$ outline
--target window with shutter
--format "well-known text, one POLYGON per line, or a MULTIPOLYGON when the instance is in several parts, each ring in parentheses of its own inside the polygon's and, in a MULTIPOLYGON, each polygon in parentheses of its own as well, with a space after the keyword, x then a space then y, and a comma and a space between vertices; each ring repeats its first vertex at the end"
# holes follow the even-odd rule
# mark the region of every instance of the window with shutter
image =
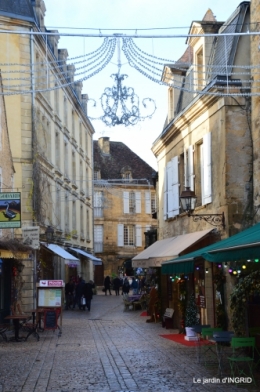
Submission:
POLYGON ((120 247, 124 246, 124 225, 122 224, 118 224, 118 246, 120 247))
POLYGON ((136 236, 136 246, 138 247, 142 247, 142 234, 141 225, 136 225, 135 228, 136 234, 135 232, 136 236))
POLYGON ((124 225, 123 229, 124 233, 124 245, 127 246, 131 246, 135 245, 135 226, 133 225, 124 225))
POLYGON ((178 163, 178 158, 176 155, 171 161, 172 165, 171 166, 171 178, 172 176, 171 183, 172 181, 171 190, 171 195, 169 199, 170 205, 170 209, 169 216, 174 216, 179 215, 179 184, 178 163))
POLYGON ((100 253, 103 252, 103 226, 101 225, 95 225, 94 228, 94 250, 96 253, 100 253))
POLYGON ((145 210, 146 214, 151 214, 151 195, 150 191, 146 191, 145 194, 145 210))
POLYGON ((124 213, 129 213, 129 192, 125 191, 123 193, 123 203, 124 213))
POLYGON ((164 199, 163 208, 164 216, 164 220, 167 220, 168 216, 168 192, 167 175, 167 165, 164 169, 164 199))
POLYGON ((141 213, 141 192, 135 192, 135 212, 137 213, 141 213))
POLYGON ((204 135, 203 140, 203 204, 207 204, 212 202, 212 184, 211 173, 212 169, 211 160, 211 133, 208 133, 204 135))

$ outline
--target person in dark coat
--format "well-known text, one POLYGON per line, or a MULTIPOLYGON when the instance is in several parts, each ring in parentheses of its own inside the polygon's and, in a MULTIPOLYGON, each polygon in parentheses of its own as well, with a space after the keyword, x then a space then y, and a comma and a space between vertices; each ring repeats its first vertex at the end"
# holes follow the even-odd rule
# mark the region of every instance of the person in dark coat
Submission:
POLYGON ((85 282, 81 277, 78 284, 76 287, 76 293, 77 303, 80 310, 84 310, 83 307, 83 305, 81 303, 81 298, 83 297, 84 293, 85 286, 85 282))
POLYGON ((65 297, 66 303, 65 310, 67 310, 71 309, 71 306, 73 306, 74 292, 74 288, 75 288, 72 276, 69 281, 69 282, 66 283, 65 288, 65 297))
POLYGON ((119 294, 119 290, 121 285, 121 282, 118 276, 114 278, 113 283, 113 287, 115 291, 116 296, 120 295, 119 294))
POLYGON ((107 291, 109 291, 110 296, 111 294, 111 281, 109 276, 106 276, 106 277, 104 281, 105 295, 107 295, 107 291))
POLYGON ((85 284, 84 291, 84 296, 86 301, 86 305, 83 305, 83 310, 85 310, 85 306, 87 307, 87 308, 90 312, 91 306, 91 301, 93 297, 93 295, 92 284, 90 280, 89 282, 85 284))
POLYGON ((130 284, 127 277, 125 277, 123 283, 122 290, 122 294, 129 294, 130 288, 130 284))

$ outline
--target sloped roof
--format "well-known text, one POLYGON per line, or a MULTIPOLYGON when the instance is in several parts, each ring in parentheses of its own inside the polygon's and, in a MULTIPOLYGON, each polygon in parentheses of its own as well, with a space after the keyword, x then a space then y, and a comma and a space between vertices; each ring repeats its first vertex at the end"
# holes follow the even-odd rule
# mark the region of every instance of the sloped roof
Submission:
POLYGON ((0 13, 10 17, 17 17, 21 19, 30 20, 28 21, 33 21, 35 20, 34 15, 33 8, 30 0, 0 0, 0 13))
POLYGON ((101 179, 107 180, 110 179, 122 179, 122 169, 126 167, 130 167, 131 169, 133 179, 152 179, 152 174, 156 171, 135 153, 127 146, 123 142, 118 142, 110 141, 110 154, 102 154, 102 153, 98 145, 98 141, 94 140, 93 142, 94 146, 94 169, 99 169, 101 174, 101 179))
MULTIPOLYGON (((219 22, 220 27, 218 31, 219 35, 215 37, 210 56, 209 55, 208 72, 206 76, 207 82, 206 90, 209 85, 215 82, 221 78, 226 78, 232 71, 232 65, 234 64, 235 54, 236 54, 239 41, 239 37, 231 34, 243 31, 245 18, 250 2, 244 1, 239 5, 225 23, 219 22), (227 36, 223 36, 223 33, 232 33, 227 36), (228 70, 227 73, 227 65, 229 65, 228 70)), ((179 96, 179 100, 176 106, 176 115, 180 114, 190 104, 195 100, 199 98, 198 96, 194 97, 194 92, 189 92, 190 86, 194 84, 194 73, 192 67, 183 80, 182 90, 179 96)), ((204 22, 211 21, 215 25, 217 22, 210 8, 206 13, 203 19, 204 22)), ((177 63, 178 63, 187 56, 189 47, 177 63)), ((162 132, 162 135, 166 133, 170 126, 169 123, 162 132)))

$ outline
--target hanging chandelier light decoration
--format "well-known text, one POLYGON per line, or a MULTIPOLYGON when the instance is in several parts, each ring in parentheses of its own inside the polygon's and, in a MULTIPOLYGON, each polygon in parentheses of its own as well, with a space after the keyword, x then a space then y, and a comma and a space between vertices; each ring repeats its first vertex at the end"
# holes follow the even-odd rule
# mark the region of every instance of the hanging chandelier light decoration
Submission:
MULTIPOLYGON (((105 88, 104 92, 100 97, 102 109, 104 114, 97 118, 90 117, 90 119, 94 120, 98 119, 103 121, 106 126, 126 125, 125 126, 135 125, 139 122, 152 117, 156 109, 156 105, 154 100, 150 98, 145 98, 141 101, 144 108, 149 110, 149 114, 142 116, 140 110, 140 103, 139 98, 132 87, 123 86, 123 81, 129 76, 120 72, 122 66, 121 61, 121 57, 120 38, 117 38, 118 56, 118 72, 110 76, 114 79, 114 86, 105 88)), ((89 101, 93 101, 95 107, 96 105, 95 99, 89 99, 89 101)))

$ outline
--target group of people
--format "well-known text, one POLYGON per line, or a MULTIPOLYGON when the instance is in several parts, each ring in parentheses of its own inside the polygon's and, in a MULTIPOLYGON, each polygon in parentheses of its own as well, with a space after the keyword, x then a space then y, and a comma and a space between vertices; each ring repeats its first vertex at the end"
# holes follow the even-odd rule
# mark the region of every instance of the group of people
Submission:
POLYGON ((89 312, 91 308, 91 301, 93 297, 93 289, 95 289, 95 285, 93 281, 85 282, 85 279, 80 278, 76 280, 71 276, 69 282, 66 283, 65 288, 65 302, 66 300, 65 310, 73 310, 77 306, 79 310, 85 311, 87 307, 89 312))
POLYGON ((125 276, 123 279, 117 276, 112 281, 108 275, 104 280, 104 286, 103 290, 105 294, 109 293, 109 295, 112 295, 111 290, 112 287, 115 292, 116 296, 120 295, 120 288, 122 287, 122 292, 121 294, 128 294, 131 288, 133 290, 133 294, 138 294, 142 292, 145 286, 145 276, 140 279, 136 277, 132 278, 132 282, 130 285, 129 278, 125 276))

